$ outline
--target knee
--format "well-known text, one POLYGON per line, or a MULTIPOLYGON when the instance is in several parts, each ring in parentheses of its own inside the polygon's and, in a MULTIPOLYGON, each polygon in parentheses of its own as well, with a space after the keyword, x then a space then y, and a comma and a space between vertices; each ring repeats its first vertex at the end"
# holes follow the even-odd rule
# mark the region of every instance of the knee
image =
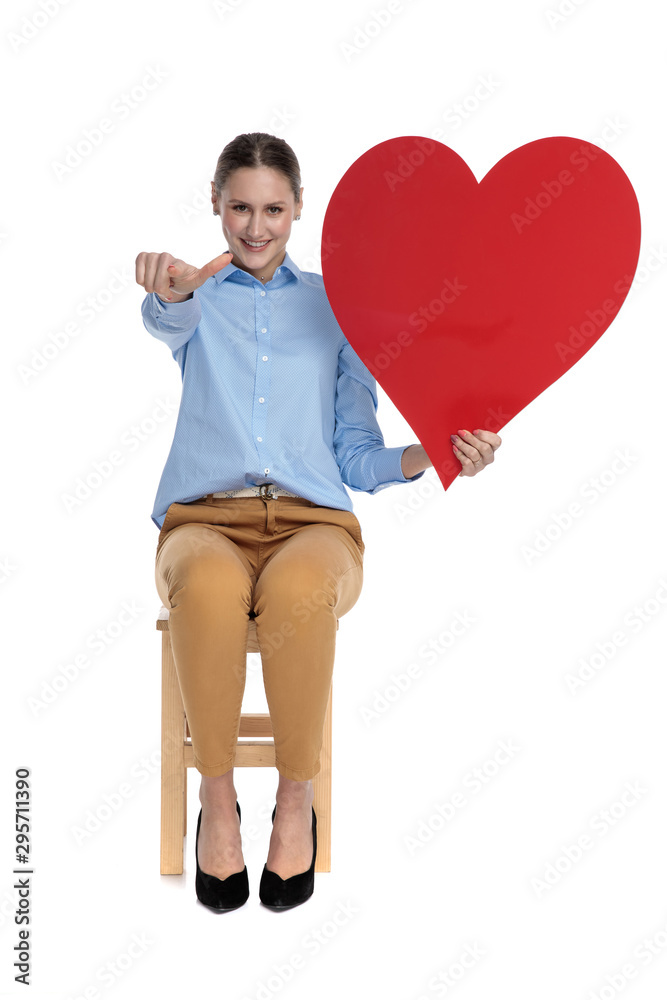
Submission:
POLYGON ((278 615, 294 625, 305 622, 315 613, 325 609, 333 609, 337 601, 337 579, 313 568, 302 572, 290 574, 288 578, 281 580, 280 585, 267 596, 261 589, 256 592, 256 608, 261 621, 261 613, 270 604, 272 616, 278 615))
POLYGON ((184 589, 195 594, 214 594, 223 600, 241 597, 249 607, 253 583, 244 566, 233 554, 220 547, 219 540, 209 532, 182 530, 199 526, 184 525, 173 530, 179 532, 178 547, 169 552, 166 543, 161 555, 157 572, 166 580, 171 592, 184 589))

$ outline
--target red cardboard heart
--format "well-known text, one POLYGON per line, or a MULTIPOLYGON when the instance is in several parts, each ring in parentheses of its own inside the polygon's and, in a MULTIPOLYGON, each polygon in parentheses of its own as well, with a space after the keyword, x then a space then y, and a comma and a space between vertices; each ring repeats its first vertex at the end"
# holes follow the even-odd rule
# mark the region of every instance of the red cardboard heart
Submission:
POLYGON ((446 490, 462 468, 452 451, 450 433, 481 428, 497 431, 570 368, 593 346, 618 313, 632 282, 640 249, 640 216, 636 195, 624 171, 608 153, 592 144, 570 137, 550 137, 531 142, 504 156, 479 183, 460 155, 435 140, 407 135, 379 143, 353 162, 333 191, 325 216, 322 241, 323 280, 330 305, 351 346, 417 434, 446 490))

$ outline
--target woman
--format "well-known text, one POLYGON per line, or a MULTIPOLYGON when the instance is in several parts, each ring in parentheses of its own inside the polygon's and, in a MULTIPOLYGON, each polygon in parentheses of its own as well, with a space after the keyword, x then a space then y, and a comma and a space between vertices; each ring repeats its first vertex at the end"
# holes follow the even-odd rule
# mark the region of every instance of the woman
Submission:
MULTIPOLYGON (((135 279, 146 291, 141 311, 146 329, 169 346, 182 371, 183 390, 174 439, 159 485, 152 517, 160 531, 156 555, 156 585, 162 602, 169 608, 172 648, 201 782, 196 846, 198 899, 216 909, 233 909, 249 899, 248 877, 241 850, 240 813, 233 781, 233 760, 244 689, 248 617, 255 619, 279 776, 269 853, 260 882, 260 901, 277 910, 303 903, 313 893, 316 840, 312 779, 319 771, 324 718, 331 686, 337 620, 355 605, 362 588, 364 541, 345 486, 368 493, 420 478, 431 463, 420 444, 387 449, 376 419, 376 382, 346 340, 327 301, 321 275, 301 271, 285 251, 293 221, 299 219, 303 201, 298 160, 285 140, 263 133, 239 134, 220 154, 211 188, 212 213, 220 216, 228 250, 199 269, 167 253, 139 253, 135 279)), ((491 462, 501 439, 489 431, 464 432, 453 447, 465 475, 473 475, 491 462)))

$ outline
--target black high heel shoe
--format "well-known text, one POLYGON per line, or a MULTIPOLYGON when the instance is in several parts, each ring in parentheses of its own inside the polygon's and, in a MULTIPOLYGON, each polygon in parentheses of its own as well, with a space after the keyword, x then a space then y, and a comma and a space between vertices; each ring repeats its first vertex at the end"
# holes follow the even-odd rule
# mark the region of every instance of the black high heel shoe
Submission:
MULTIPOLYGON (((201 870, 198 859, 198 843, 202 812, 200 808, 197 826, 195 850, 197 867, 196 882, 196 893, 199 901, 213 909, 220 911, 232 910, 244 904, 249 899, 249 883, 247 865, 243 870, 232 874, 222 880, 201 870)), ((240 822, 241 816, 241 811, 237 800, 236 807, 240 822)))
MULTIPOLYGON (((306 871, 284 879, 274 872, 268 869, 266 863, 261 876, 259 890, 260 899, 263 904, 275 910, 284 910, 301 904, 312 896, 314 889, 314 875, 317 846, 316 827, 316 814, 312 806, 312 822, 313 854, 310 868, 306 871)), ((272 823, 274 822, 276 811, 275 806, 272 815, 272 823)))

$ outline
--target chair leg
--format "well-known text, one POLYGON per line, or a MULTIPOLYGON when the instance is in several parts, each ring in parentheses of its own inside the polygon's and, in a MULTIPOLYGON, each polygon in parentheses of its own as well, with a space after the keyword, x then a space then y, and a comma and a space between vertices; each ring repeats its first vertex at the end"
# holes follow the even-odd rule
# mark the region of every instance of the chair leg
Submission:
POLYGON ((315 865, 315 872, 330 872, 331 868, 331 785, 332 763, 332 690, 330 690, 324 725, 320 770, 313 780, 314 800, 313 804, 317 818, 317 853, 315 865))
POLYGON ((187 767, 183 767, 183 816, 184 820, 183 825, 183 836, 185 837, 187 833, 187 767))
POLYGON ((162 631, 162 721, 161 744, 161 813, 160 874, 183 874, 183 841, 186 819, 186 769, 184 765, 184 716, 182 700, 173 658, 169 632, 162 631))

